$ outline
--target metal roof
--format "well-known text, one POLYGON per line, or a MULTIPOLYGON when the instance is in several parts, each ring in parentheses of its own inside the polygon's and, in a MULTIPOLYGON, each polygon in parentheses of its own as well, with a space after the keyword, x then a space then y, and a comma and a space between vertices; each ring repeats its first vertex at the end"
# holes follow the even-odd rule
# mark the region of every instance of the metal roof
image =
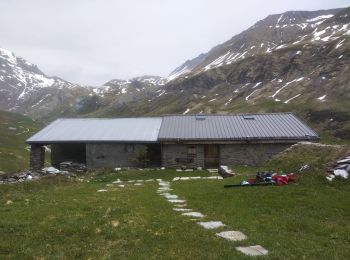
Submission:
POLYGON ((173 140, 262 140, 313 140, 318 139, 318 135, 311 129, 291 113, 272 113, 268 114, 248 114, 226 115, 184 115, 164 116, 158 138, 160 141, 173 140))
POLYGON ((213 140, 222 141, 269 140, 317 140, 319 136, 292 113, 272 113, 270 114, 247 114, 225 115, 171 115, 162 117, 142 118, 95 119, 58 119, 27 140, 27 143, 47 143, 47 144, 59 142, 146 142, 169 141, 208 141, 213 140))
POLYGON ((153 118, 129 118, 107 119, 58 119, 50 124, 46 127, 27 140, 27 143, 44 143, 67 142, 102 142, 114 141, 129 142, 133 141, 142 142, 156 142, 161 124, 163 118, 159 117, 155 117, 153 118))

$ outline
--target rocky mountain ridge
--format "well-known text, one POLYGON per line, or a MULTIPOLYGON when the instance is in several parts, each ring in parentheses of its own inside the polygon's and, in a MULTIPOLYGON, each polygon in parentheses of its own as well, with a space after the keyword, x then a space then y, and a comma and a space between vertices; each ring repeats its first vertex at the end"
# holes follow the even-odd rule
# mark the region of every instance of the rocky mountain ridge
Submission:
POLYGON ((46 75, 35 65, 16 55, 12 52, 0 47, 0 109, 20 113, 35 118, 41 118, 47 116, 63 115, 84 114, 90 112, 99 108, 111 98, 117 99, 123 103, 134 99, 138 96, 146 96, 153 92, 157 91, 159 87, 164 86, 168 80, 164 78, 156 76, 145 76, 133 78, 129 80, 112 80, 101 86, 83 86, 66 81, 57 77, 50 77, 46 75), (100 99, 105 99, 103 103, 100 99))
POLYGON ((99 87, 84 87, 72 84, 63 80, 45 76, 38 68, 6 51, 0 51, 0 90, 2 94, 0 100, 0 108, 49 120, 62 116, 122 116, 155 115, 170 113, 219 113, 293 111, 312 123, 317 123, 321 129, 329 129, 330 134, 343 138, 349 138, 350 104, 350 8, 308 12, 294 11, 269 16, 226 42, 215 47, 210 51, 184 63, 176 69, 166 78, 151 76, 138 77, 130 80, 112 80, 99 87))

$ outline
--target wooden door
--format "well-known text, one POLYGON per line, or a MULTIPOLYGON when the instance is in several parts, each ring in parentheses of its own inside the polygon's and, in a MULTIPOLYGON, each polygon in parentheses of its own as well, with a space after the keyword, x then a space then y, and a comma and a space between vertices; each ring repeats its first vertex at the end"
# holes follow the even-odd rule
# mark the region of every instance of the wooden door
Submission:
POLYGON ((205 145, 205 167, 208 168, 215 167, 219 167, 220 159, 219 145, 215 145, 211 144, 209 145, 205 145))

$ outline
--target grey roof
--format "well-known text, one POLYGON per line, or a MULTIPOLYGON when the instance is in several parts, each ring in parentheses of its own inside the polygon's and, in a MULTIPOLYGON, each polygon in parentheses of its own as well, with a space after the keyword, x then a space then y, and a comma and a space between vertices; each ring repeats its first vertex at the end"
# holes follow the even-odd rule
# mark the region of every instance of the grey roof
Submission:
POLYGON ((99 142, 116 141, 127 142, 131 141, 144 142, 156 142, 162 120, 159 116, 152 118, 129 118, 107 119, 58 119, 27 140, 27 143, 44 143, 67 142, 99 142))
POLYGON ((272 113, 270 114, 248 114, 226 115, 173 115, 161 117, 145 118, 92 119, 58 119, 27 140, 27 143, 46 143, 48 144, 58 142, 146 142, 192 140, 204 141, 209 140, 215 140, 220 141, 233 140, 313 140, 318 139, 318 135, 311 129, 291 113, 272 113))
POLYGON ((318 139, 318 135, 295 116, 291 113, 273 113, 269 114, 248 114, 226 115, 190 115, 164 116, 158 138, 160 141, 173 140, 267 140, 271 139, 276 140, 307 140, 318 139))

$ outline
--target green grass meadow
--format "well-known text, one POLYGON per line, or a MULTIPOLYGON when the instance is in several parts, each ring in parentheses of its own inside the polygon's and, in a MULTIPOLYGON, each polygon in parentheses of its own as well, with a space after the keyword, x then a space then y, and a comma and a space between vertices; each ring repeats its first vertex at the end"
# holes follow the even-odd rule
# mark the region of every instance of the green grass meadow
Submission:
MULTIPOLYGON (((350 208, 349 203, 350 191, 348 182, 340 181, 329 183, 319 176, 305 174, 298 183, 280 187, 276 186, 233 188, 223 188, 224 184, 239 182, 243 175, 224 180, 197 180, 172 182, 173 193, 187 200, 187 207, 206 215, 205 220, 220 220, 229 226, 215 230, 205 230, 190 219, 172 210, 172 205, 155 192, 158 186, 156 181, 147 183, 142 186, 135 186, 131 183, 127 183, 125 188, 108 187, 108 192, 98 193, 97 189, 106 188, 106 184, 119 177, 123 180, 158 177, 169 180, 180 173, 168 170, 147 172, 140 176, 137 172, 126 172, 119 174, 106 174, 92 179, 88 182, 81 182, 61 177, 48 177, 39 181, 14 185, 1 185, 0 190, 0 259, 196 259, 246 259, 250 258, 236 251, 235 246, 260 244, 269 250, 269 255, 262 258, 271 259, 346 259, 350 254, 350 208), (230 242, 215 236, 215 232, 223 230, 240 230, 248 236, 247 240, 239 242, 230 242)), ((208 175, 204 172, 194 172, 190 175, 208 175)))
POLYGON ((208 171, 179 172, 172 170, 134 170, 90 172, 77 178, 69 178, 61 176, 45 177, 35 181, 11 185, 0 185, 0 259, 252 259, 235 250, 236 246, 260 245, 269 250, 269 254, 258 259, 348 259, 350 254, 350 187, 349 180, 336 180, 330 183, 324 178, 324 171, 328 163, 349 153, 349 146, 324 146, 302 145, 293 148, 277 156, 260 168, 246 167, 233 167, 234 171, 239 174, 234 177, 223 180, 204 180, 172 181, 175 176, 210 176, 208 171), (224 184, 238 183, 260 169, 274 169, 291 171, 308 162, 311 167, 300 174, 300 180, 287 186, 276 186, 224 188, 224 184), (227 227, 211 230, 205 230, 192 219, 174 211, 171 203, 157 193, 158 181, 146 182, 141 186, 136 186, 127 180, 150 179, 160 178, 171 182, 172 193, 187 201, 187 207, 204 214, 202 221, 222 221, 227 227), (215 236, 215 232, 237 229, 247 235, 248 239, 240 242, 231 242, 215 236), (123 181, 126 187, 106 186, 119 178, 123 181), (100 189, 107 189, 107 192, 96 192, 100 189))

